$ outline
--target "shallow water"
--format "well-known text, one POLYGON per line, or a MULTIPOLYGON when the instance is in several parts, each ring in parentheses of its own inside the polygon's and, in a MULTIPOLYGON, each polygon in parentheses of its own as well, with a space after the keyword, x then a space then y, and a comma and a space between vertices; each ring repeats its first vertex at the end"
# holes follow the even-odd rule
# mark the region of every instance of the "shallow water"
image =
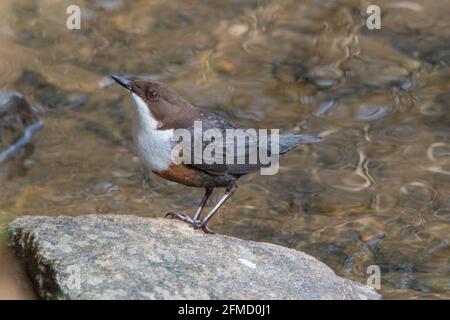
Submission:
MULTIPOLYGON (((300 131, 325 136, 326 143, 294 151, 282 158, 280 173, 270 177, 253 174, 242 179, 237 193, 211 224, 217 232, 253 240, 270 242, 302 250, 322 260, 342 276, 365 282, 367 265, 379 265, 382 272, 381 291, 386 298, 449 298, 450 166, 450 1, 377 1, 382 10, 382 30, 372 32, 364 28, 364 12, 370 1, 228 1, 137 1, 115 0, 80 1, 82 12, 82 30, 69 31, 66 27, 66 8, 72 1, 50 1, 1 0, 0 8, 0 87, 21 91, 38 110, 44 126, 29 145, 0 167, 0 226, 20 215, 76 215, 92 213, 114 213, 158 217, 170 210, 194 211, 203 191, 164 181, 153 175, 146 178, 131 147, 130 134, 131 101, 122 89, 108 81, 108 74, 126 74, 157 79, 171 85, 196 105, 224 115, 243 127, 279 128, 283 131, 300 131)), ((0 298, 30 298, 35 297, 18 264, 6 250, 0 250, 0 298)))

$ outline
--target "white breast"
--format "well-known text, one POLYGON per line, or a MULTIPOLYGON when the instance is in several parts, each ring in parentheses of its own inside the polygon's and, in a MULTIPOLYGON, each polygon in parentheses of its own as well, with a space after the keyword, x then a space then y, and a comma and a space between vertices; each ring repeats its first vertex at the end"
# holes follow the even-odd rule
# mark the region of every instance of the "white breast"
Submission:
POLYGON ((133 116, 132 132, 135 145, 136 145, 138 154, 141 160, 148 170, 160 172, 166 170, 171 164, 172 143, 173 129, 165 130, 158 130, 158 123, 151 113, 145 102, 138 96, 132 92, 132 97, 135 104, 135 110, 133 116))

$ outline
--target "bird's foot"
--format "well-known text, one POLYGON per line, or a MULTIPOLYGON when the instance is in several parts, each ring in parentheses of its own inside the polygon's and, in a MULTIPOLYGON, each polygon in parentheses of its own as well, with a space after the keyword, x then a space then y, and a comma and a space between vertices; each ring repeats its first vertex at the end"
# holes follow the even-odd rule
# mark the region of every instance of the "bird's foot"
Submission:
POLYGON ((201 221, 200 222, 200 223, 193 226, 195 230, 196 229, 201 229, 204 233, 208 234, 212 234, 216 233, 212 230, 205 224, 201 221))
POLYGON ((200 229, 205 233, 209 234, 213 234, 214 232, 205 224, 200 220, 195 220, 189 216, 183 213, 177 212, 170 212, 165 215, 165 218, 173 219, 177 219, 184 222, 188 223, 189 225, 195 229, 200 229))
POLYGON ((195 225, 196 223, 196 221, 189 216, 183 213, 177 212, 170 212, 165 215, 165 218, 173 219, 177 219, 187 223, 191 225, 195 225))

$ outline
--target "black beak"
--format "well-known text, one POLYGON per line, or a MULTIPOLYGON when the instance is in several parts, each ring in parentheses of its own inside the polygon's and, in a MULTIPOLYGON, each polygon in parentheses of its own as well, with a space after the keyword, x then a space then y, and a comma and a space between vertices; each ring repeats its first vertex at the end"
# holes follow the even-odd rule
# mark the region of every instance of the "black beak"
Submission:
POLYGON ((118 84, 125 88, 129 90, 132 90, 132 81, 119 76, 113 75, 111 75, 111 78, 115 80, 118 84))

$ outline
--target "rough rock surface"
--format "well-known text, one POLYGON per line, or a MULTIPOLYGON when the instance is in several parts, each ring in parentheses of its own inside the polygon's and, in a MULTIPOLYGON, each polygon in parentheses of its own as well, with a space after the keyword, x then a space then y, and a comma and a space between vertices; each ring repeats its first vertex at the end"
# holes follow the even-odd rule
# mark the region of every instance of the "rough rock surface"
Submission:
POLYGON ((16 218, 7 228, 9 244, 24 263, 40 296, 49 299, 264 299, 379 299, 379 295, 369 287, 337 276, 329 267, 312 257, 301 252, 272 244, 247 241, 221 235, 207 235, 180 222, 172 220, 143 218, 134 216, 114 215, 89 215, 77 217, 49 217, 31 216, 16 218))

